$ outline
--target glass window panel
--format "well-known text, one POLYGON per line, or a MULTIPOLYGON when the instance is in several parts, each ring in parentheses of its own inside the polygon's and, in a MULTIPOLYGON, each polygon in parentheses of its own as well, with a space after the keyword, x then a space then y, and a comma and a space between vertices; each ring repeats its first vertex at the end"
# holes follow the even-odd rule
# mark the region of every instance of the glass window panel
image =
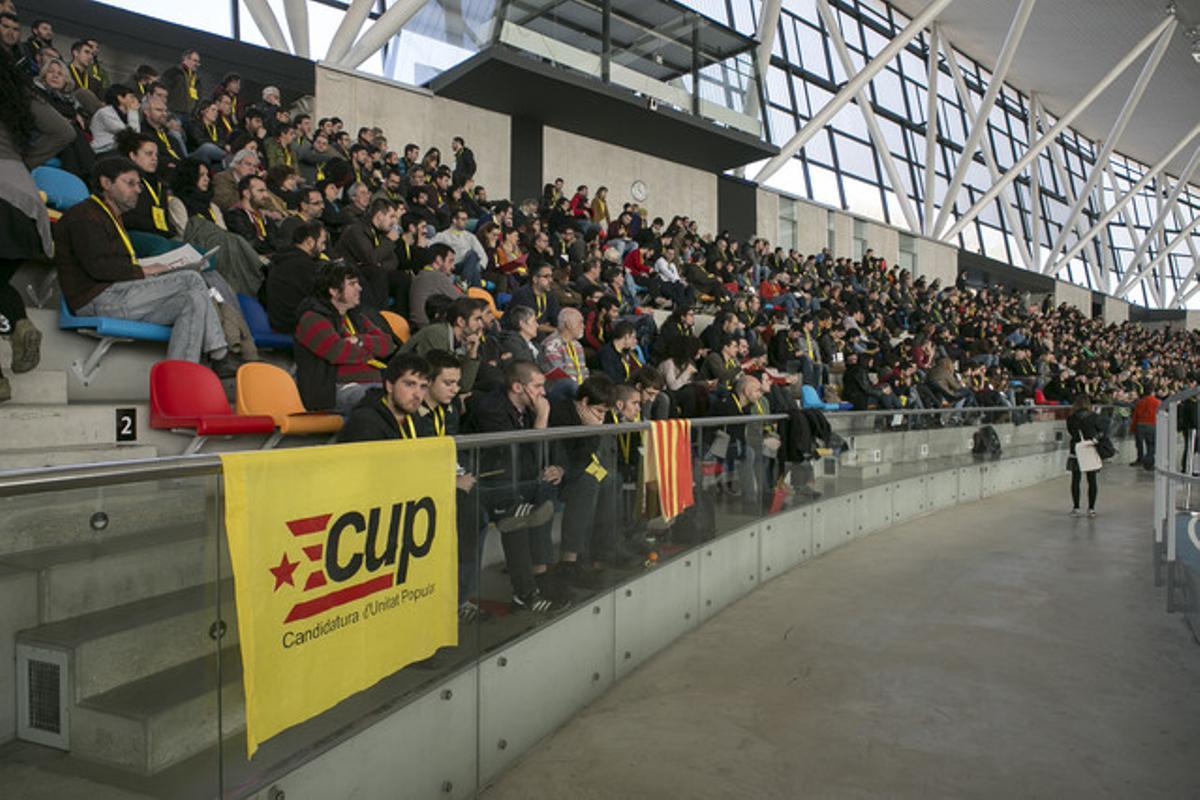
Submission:
POLYGON ((765 181, 767 186, 793 195, 804 196, 806 192, 806 183, 803 173, 803 165, 799 159, 791 158, 773 175, 765 181))
POLYGON ((843 106, 833 118, 830 124, 834 129, 856 137, 865 142, 869 136, 861 111, 855 101, 843 106))
POLYGON ((833 170, 814 165, 810 163, 809 168, 809 174, 811 181, 811 190, 809 194, 810 199, 829 206, 840 208, 841 202, 838 179, 833 170))
POLYGON ((811 162, 817 162, 825 166, 833 166, 832 152, 829 140, 829 133, 824 130, 813 137, 805 146, 804 150, 806 158, 811 162))
POLYGON ((843 177, 843 188, 846 195, 847 207, 856 214, 881 222, 886 222, 880 189, 875 185, 849 177, 843 177))
POLYGON ((835 137, 837 149, 838 162, 843 172, 869 180, 874 180, 876 176, 874 154, 871 147, 840 135, 835 137))
POLYGON ((768 67, 766 84, 767 92, 767 98, 769 102, 789 107, 792 105, 788 84, 788 76, 783 70, 774 66, 768 67))
POLYGON ((903 95, 903 90, 899 75, 890 69, 884 69, 879 72, 872 81, 875 100, 880 107, 887 108, 903 116, 906 114, 903 95))
MULTIPOLYGON (((153 17, 161 20, 228 37, 232 37, 233 32, 231 6, 227 2, 215 5, 202 3, 164 3, 159 0, 100 0, 105 4, 153 17)), ((30 11, 37 6, 31 5, 25 11, 30 11)))
POLYGON ((824 37, 815 29, 806 24, 796 23, 796 31, 802 67, 813 74, 823 78, 828 78, 829 74, 826 62, 824 37))
POLYGON ((773 142, 779 145, 785 142, 796 132, 797 128, 794 115, 790 112, 771 106, 768 108, 770 131, 773 142))

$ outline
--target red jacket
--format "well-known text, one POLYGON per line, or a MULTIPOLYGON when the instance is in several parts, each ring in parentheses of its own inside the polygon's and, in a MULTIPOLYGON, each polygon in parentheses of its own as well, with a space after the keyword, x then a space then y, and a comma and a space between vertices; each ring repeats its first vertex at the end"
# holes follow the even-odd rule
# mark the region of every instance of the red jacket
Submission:
POLYGON ((1152 395, 1148 395, 1139 399, 1133 408, 1130 427, 1130 431, 1134 432, 1137 425, 1142 424, 1151 425, 1155 425, 1157 412, 1161 403, 1159 399, 1152 395))

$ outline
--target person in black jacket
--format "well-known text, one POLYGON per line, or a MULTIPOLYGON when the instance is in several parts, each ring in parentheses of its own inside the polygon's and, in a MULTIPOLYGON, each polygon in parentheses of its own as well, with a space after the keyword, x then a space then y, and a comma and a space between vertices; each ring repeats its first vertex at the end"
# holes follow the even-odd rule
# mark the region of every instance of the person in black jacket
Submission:
POLYGON ((1095 507, 1098 495, 1098 486, 1097 475, 1100 468, 1082 470, 1076 447, 1085 442, 1094 444, 1101 436, 1100 420, 1091 407, 1090 401, 1085 395, 1079 395, 1074 400, 1071 413, 1067 419, 1067 429, 1070 436, 1070 454, 1067 462, 1071 473, 1071 487, 1072 507, 1071 516, 1076 517, 1081 516, 1080 505, 1081 473, 1087 474, 1088 490, 1088 517, 1096 517, 1095 507))
MULTIPOLYGON (((570 584, 589 589, 599 588, 603 575, 593 567, 615 561, 617 544, 615 516, 619 487, 612 437, 589 436, 555 440, 549 459, 563 469, 561 497, 565 504, 562 525, 562 555, 556 571, 570 584)), ((559 399, 552 404, 549 416, 549 427, 599 426, 604 424, 614 403, 614 383, 605 375, 593 375, 582 382, 575 396, 559 399)))
POLYGON ((168 195, 167 184, 161 180, 158 168, 158 148, 154 139, 143 133, 127 130, 119 133, 116 138, 116 153, 129 159, 138 166, 142 190, 133 209, 122 215, 122 220, 127 230, 151 234, 169 239, 174 237, 176 233, 167 210, 168 195))
POLYGON ((292 333, 298 321, 300 306, 304 299, 312 295, 317 277, 322 267, 327 234, 323 225, 318 221, 311 221, 296 227, 292 234, 292 243, 274 256, 264 284, 265 306, 272 330, 283 333, 292 333))
POLYGON ((473 178, 477 168, 473 152, 467 147, 462 137, 457 136, 452 139, 451 146, 455 159, 455 164, 452 175, 454 183, 458 185, 464 185, 466 181, 473 178))
POLYGON ((369 389, 358 404, 350 413, 338 437, 338 443, 389 440, 418 439, 417 416, 425 401, 429 386, 429 363, 423 358, 410 353, 398 353, 389 360, 385 368, 381 370, 383 386, 369 389))
POLYGON ((599 353, 599 359, 602 370, 614 383, 626 383, 644 365, 636 353, 637 339, 634 324, 628 320, 622 320, 613 325, 611 332, 611 339, 602 346, 599 353))
MULTIPOLYGON (((540 466, 537 447, 533 442, 514 446, 502 445, 480 448, 479 480, 480 504, 501 532, 505 559, 513 589, 512 610, 551 613, 569 606, 569 599, 558 581, 547 573, 553 558, 553 546, 550 533, 554 510, 553 500, 563 476, 561 466, 540 466)), ((496 391, 471 394, 463 424, 463 431, 477 433, 513 432, 547 427, 550 407, 545 395, 545 378, 535 364, 520 360, 504 365, 504 386, 496 391)))
POLYGON ((391 297, 390 286, 397 270, 396 241, 400 238, 397 227, 398 217, 396 205, 386 198, 376 198, 370 204, 363 220, 349 225, 343 230, 337 244, 337 253, 349 263, 358 268, 364 290, 363 303, 375 309, 389 308, 391 297))

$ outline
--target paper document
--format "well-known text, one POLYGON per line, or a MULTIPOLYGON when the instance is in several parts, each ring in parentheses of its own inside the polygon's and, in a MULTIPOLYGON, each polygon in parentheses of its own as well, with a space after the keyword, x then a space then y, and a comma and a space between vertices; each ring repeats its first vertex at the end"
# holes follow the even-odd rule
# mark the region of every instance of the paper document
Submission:
POLYGON ((142 266, 164 266, 170 269, 190 269, 198 271, 213 268, 209 260, 221 248, 217 246, 202 254, 189 244, 182 246, 160 255, 143 258, 139 258, 138 263, 142 266))

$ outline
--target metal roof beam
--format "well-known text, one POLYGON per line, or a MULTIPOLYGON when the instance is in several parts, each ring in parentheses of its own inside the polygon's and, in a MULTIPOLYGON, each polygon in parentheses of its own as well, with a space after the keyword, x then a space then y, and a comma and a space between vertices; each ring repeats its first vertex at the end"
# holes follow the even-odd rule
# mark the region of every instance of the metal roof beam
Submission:
MULTIPOLYGON (((1177 200, 1195 171, 1200 165, 1200 148, 1197 148, 1182 172, 1176 184, 1166 198, 1166 206, 1160 208, 1145 238, 1139 243, 1132 256, 1130 275, 1141 262, 1145 255, 1150 244, 1162 229, 1170 209, 1177 200)), ((1125 284, 1123 280, 1118 292, 1125 284)))
POLYGON ((925 235, 931 235, 932 218, 934 211, 934 194, 936 174, 936 163, 939 153, 937 142, 938 128, 938 87, 940 75, 938 42, 940 34, 940 25, 934 23, 928 36, 927 61, 927 90, 925 168, 925 178, 923 215, 921 232, 925 235))
POLYGON ((394 36, 424 7, 426 0, 396 0, 362 35, 345 56, 338 61, 339 66, 352 69, 356 68, 381 49, 394 36))

